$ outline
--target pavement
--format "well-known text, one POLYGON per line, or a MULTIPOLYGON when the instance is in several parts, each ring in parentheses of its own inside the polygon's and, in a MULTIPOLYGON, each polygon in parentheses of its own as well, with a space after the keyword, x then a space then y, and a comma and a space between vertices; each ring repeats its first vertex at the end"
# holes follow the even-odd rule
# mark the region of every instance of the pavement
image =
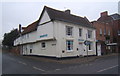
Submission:
POLYGON ((83 64, 89 62, 96 61, 94 60, 107 57, 114 56, 118 56, 118 53, 111 53, 111 54, 99 56, 95 56, 85 57, 79 57, 75 58, 77 57, 67 58, 63 59, 65 58, 61 59, 51 58, 46 57, 48 58, 45 57, 35 56, 25 56, 23 57, 28 58, 41 61, 46 62, 52 62, 64 64, 83 64))
POLYGON ((89 58, 85 57, 74 58, 62 59, 58 60, 53 58, 40 57, 36 56, 27 56, 15 55, 11 53, 7 52, 2 52, 2 74, 118 74, 118 55, 114 53, 112 54, 101 56, 97 56, 87 57, 89 58))

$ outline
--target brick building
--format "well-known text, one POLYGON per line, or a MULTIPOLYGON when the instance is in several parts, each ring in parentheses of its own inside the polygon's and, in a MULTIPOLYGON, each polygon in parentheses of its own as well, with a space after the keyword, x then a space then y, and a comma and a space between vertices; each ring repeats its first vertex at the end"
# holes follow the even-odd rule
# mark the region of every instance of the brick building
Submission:
POLYGON ((92 23, 93 25, 96 29, 96 33, 97 47, 98 53, 100 50, 102 54, 106 54, 112 52, 118 52, 119 48, 120 48, 119 45, 120 41, 119 43, 120 39, 119 41, 120 37, 120 15, 118 14, 108 15, 108 12, 106 11, 104 12, 102 12, 100 18, 99 17, 97 21, 93 21, 92 23))
POLYGON ((113 28, 112 26, 113 30, 113 42, 117 44, 117 46, 113 46, 116 48, 114 48, 116 52, 120 52, 120 15, 118 14, 112 14, 114 15, 109 15, 113 18, 112 23, 113 28))
POLYGON ((107 53, 112 52, 112 51, 108 45, 107 47, 107 44, 111 44, 113 39, 113 35, 112 26, 107 23, 105 23, 98 21, 93 21, 93 23, 92 21, 93 25, 96 29, 96 33, 97 47, 97 51, 102 54, 106 54, 107 53))
POLYGON ((27 26, 25 29, 25 26, 22 32, 21 31, 21 36, 17 38, 14 42, 14 46, 17 47, 21 46, 20 47, 20 54, 23 55, 31 55, 46 56, 59 58, 66 57, 84 56, 92 55, 96 55, 96 43, 95 28, 94 28, 86 17, 82 18, 82 17, 71 14, 69 10, 62 11, 58 10, 45 6, 44 7, 39 19, 33 23, 27 26), (83 43, 86 41, 90 42, 89 43, 89 45, 87 46, 83 43))

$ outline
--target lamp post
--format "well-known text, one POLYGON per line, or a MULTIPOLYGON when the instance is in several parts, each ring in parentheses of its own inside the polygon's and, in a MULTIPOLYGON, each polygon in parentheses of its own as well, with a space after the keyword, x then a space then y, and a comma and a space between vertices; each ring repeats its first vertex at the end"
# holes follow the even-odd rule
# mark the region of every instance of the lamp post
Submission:
POLYGON ((86 48, 87 58, 88 61, 88 47, 87 46, 90 45, 90 41, 87 40, 87 36, 88 34, 86 32, 86 40, 84 42, 85 46, 86 44, 86 48))

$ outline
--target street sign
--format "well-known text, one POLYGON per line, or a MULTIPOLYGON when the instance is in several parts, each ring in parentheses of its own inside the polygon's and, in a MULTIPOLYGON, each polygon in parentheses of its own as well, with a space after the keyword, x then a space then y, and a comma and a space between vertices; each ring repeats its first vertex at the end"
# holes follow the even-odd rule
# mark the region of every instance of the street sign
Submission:
POLYGON ((85 45, 89 45, 91 42, 86 40, 84 42, 85 45))

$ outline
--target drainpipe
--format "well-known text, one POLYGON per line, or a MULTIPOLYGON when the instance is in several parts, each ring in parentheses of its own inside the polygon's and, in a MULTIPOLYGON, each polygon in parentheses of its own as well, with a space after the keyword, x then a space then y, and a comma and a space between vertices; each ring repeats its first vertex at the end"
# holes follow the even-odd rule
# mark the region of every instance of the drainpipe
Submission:
MULTIPOLYGON (((87 56, 87 61, 88 59, 88 48, 86 44, 86 46, 87 56)), ((86 42, 87 40, 87 32, 86 34, 86 42)))

